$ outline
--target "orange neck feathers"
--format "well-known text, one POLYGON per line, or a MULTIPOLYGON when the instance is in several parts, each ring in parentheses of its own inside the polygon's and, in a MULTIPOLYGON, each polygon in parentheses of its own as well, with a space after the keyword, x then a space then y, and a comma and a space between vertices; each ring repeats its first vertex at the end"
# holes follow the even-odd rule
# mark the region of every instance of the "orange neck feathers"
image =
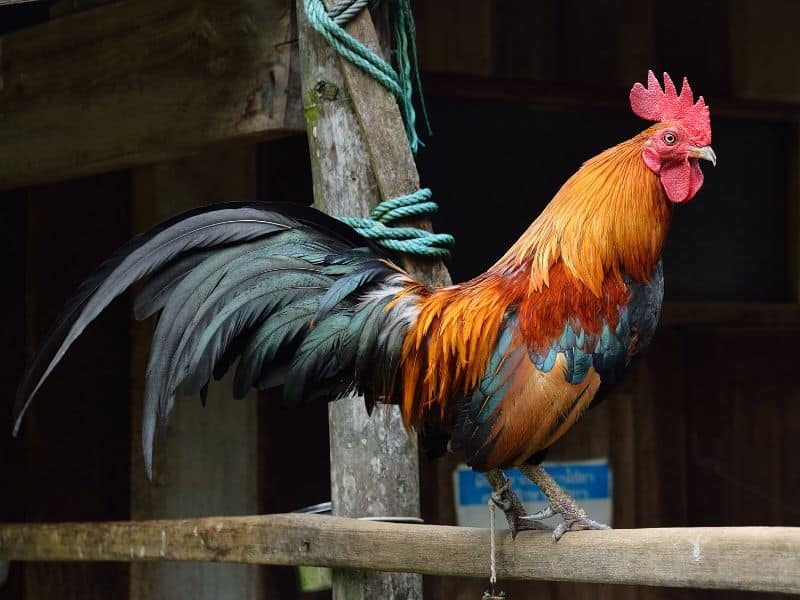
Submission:
POLYGON ((599 332, 604 322, 615 327, 618 307, 628 298, 621 272, 641 281, 648 280, 661 253, 671 216, 671 206, 656 175, 646 167, 641 155, 644 142, 652 132, 648 130, 586 162, 564 185, 526 232, 489 271, 464 284, 422 292, 416 285, 405 293, 418 295, 419 316, 404 340, 402 372, 403 384, 402 411, 406 425, 419 424, 427 412, 437 406, 444 418, 450 396, 470 392, 481 380, 508 307, 517 305, 521 333, 528 347, 541 349, 562 332, 566 320, 577 317, 588 331, 599 332))
POLYGON ((635 137, 607 150, 586 162, 562 187, 541 214, 521 237, 490 270, 499 271, 530 264, 530 291, 539 291, 549 284, 550 269, 560 259, 572 276, 599 297, 607 273, 619 278, 620 269, 638 281, 646 281, 661 254, 672 212, 671 206, 656 175, 645 164, 641 156, 644 141, 652 134, 654 126, 635 137))

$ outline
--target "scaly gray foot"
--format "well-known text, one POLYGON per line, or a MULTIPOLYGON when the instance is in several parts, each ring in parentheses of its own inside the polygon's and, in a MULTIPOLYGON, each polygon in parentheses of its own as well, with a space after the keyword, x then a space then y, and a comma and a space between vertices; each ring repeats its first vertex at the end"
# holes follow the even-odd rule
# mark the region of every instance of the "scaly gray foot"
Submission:
POLYGON ((494 504, 504 512, 513 538, 521 531, 544 530, 549 532, 552 528, 528 516, 520 500, 511 488, 508 480, 502 470, 496 469, 485 474, 492 488, 491 498, 494 504))
POLYGON ((609 526, 589 518, 585 512, 544 470, 541 466, 524 465, 521 469, 525 475, 535 483, 550 500, 550 504, 544 509, 524 518, 534 520, 538 523, 539 519, 548 518, 557 515, 561 515, 564 522, 557 526, 553 532, 553 541, 558 541, 567 531, 590 530, 606 530, 611 529, 609 526))

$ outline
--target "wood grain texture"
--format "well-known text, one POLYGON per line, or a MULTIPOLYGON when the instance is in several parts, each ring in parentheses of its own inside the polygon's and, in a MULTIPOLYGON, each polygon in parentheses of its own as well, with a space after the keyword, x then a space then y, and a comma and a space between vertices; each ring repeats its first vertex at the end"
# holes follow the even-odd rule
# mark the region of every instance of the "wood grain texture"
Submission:
POLYGON ((288 107, 292 45, 289 0, 238 0, 234 2, 145 0, 120 2, 59 19, 0 37, 0 136, 5 141, 0 150, 0 189, 136 165, 194 153, 212 144, 243 139, 263 139, 297 131, 299 120, 288 107))
MULTIPOLYGON (((395 99, 390 92, 376 82, 357 67, 346 61, 339 60, 355 114, 360 125, 366 148, 381 200, 414 193, 420 188, 420 180, 413 155, 408 144, 405 128, 395 99)), ((417 258, 403 257, 402 266, 426 283, 438 285, 450 285, 451 279, 442 261, 417 258)), ((350 33, 378 53, 381 49, 377 33, 368 12, 363 12, 347 26, 350 33)), ((398 226, 411 225, 431 231, 430 219, 409 219, 397 222, 398 226)), ((421 115, 417 127, 422 131, 421 115)))
MULTIPOLYGON (((134 410, 131 429, 131 515, 133 519, 194 517, 211 514, 254 514, 259 512, 257 393, 251 393, 240 402, 232 399, 232 374, 210 385, 205 408, 197 397, 178 394, 166 433, 157 442, 154 458, 154 481, 145 478, 141 449, 141 414, 144 391, 144 373, 153 326, 151 320, 134 325, 134 357, 131 399, 134 410)), ((182 211, 206 204, 233 199, 255 198, 256 192, 256 148, 250 145, 238 145, 192 157, 133 170, 132 191, 136 229, 141 231, 182 211)), ((163 600, 190 596, 196 600, 241 600, 257 597, 261 592, 261 575, 258 568, 236 565, 210 565, 198 563, 172 564, 134 564, 131 575, 130 597, 135 600, 163 600)))
POLYGON ((800 328, 800 305, 791 303, 725 302, 673 301, 664 303, 661 325, 666 327, 724 325, 743 327, 776 328, 800 328))
MULTIPOLYGON (((88 328, 48 378, 26 416, 21 436, 25 520, 35 521, 127 519, 129 514, 128 442, 129 409, 119 396, 113 401, 114 392, 126 389, 129 379, 129 309, 124 301, 114 303, 88 328)), ((128 173, 119 172, 29 189, 27 207, 26 313, 17 313, 13 318, 27 321, 28 357, 32 357, 67 300, 87 276, 127 239, 130 225, 128 173)), ((37 562, 24 564, 24 598, 85 599, 127 598, 128 565, 41 564, 37 562)), ((3 397, 9 406, 12 396, 3 397)))
MULTIPOLYGON (((606 85, 590 86, 577 82, 555 84, 519 78, 479 77, 459 74, 426 72, 424 76, 425 90, 429 97, 439 96, 503 102, 533 106, 540 106, 588 108, 608 108, 619 109, 626 100, 630 85, 606 85)), ((714 116, 756 118, 767 122, 793 120, 800 116, 800 104, 783 100, 765 100, 754 98, 714 97, 714 116)), ((637 75, 635 79, 641 79, 642 75, 637 75)))
MULTIPOLYGON (((25 365, 26 346, 25 307, 27 213, 26 193, 20 191, 0 193, 0 222, 7 224, 4 235, 0 237, 0 254, 7 258, 4 274, 4 292, 0 298, 0 311, 7 316, 4 326, 5 342, 0 347, 0 363, 4 368, 5 376, 0 379, 0 459, 0 489, 4 490, 0 497, 0 521, 25 521, 24 492, 24 451, 23 441, 9 435, 13 423, 11 401, 16 392, 17 381, 22 377, 25 365)), ((0 566, 0 600, 13 600, 23 597, 23 565, 11 565, 3 562, 0 566)))
MULTIPOLYGON (((558 27, 559 17, 559 3, 551 1, 531 2, 527 0, 505 0, 501 2, 489 2, 492 11, 491 18, 492 29, 491 34, 492 73, 494 77, 531 79, 539 81, 560 81, 562 72, 562 58, 559 54, 561 32, 558 27)), ((448 26, 447 22, 439 20, 439 26, 448 26)), ((428 69, 427 63, 422 64, 428 69)))
POLYGON ((93 9, 98 7, 122 0, 53 0, 49 10, 51 19, 62 17, 93 9))
MULTIPOLYGON (((381 199, 378 193, 377 175, 373 170, 364 134, 352 106, 352 94, 348 89, 339 57, 309 25, 303 12, 302 0, 298 0, 298 27, 300 46, 302 91, 311 159, 315 206, 333 215, 366 215, 381 199)), ((415 440, 407 436, 400 422, 399 412, 395 406, 390 420, 378 418, 379 410, 368 420, 362 397, 348 397, 329 405, 329 428, 331 471, 331 496, 334 514, 350 516, 419 516, 418 466, 415 440), (399 478, 407 483, 403 494, 386 493, 399 478), (390 453, 390 447, 401 452, 390 453)), ((417 576, 362 572, 339 569, 334 574, 334 597, 343 599, 378 597, 421 598, 421 579, 417 576)))
MULTIPOLYGON (((340 58, 310 26, 302 13, 302 1, 298 1, 302 91, 311 158, 315 205, 330 214, 364 216, 383 199, 416 191, 419 187, 419 179, 395 99, 383 87, 340 58)), ((397 407, 376 410, 368 419, 362 398, 346 398, 330 405, 331 479, 333 510, 338 515, 419 517, 418 451, 415 437, 405 432, 397 407)), ((366 598, 375 597, 420 598, 422 590, 421 577, 407 574, 394 575, 339 570, 334 573, 334 598, 366 598)), ((349 33, 380 53, 378 37, 368 12, 362 12, 348 27, 349 33)), ((450 279, 440 261, 407 262, 403 265, 430 283, 447 283, 450 279)))
POLYGON ((480 75, 491 75, 493 66, 492 14, 494 1, 488 0, 438 0, 434 2, 415 2, 415 14, 417 26, 420 61, 425 69, 434 71, 480 75))
POLYGON ((730 12, 730 37, 734 93, 741 96, 773 99, 800 102, 800 74, 796 68, 787 68, 787 65, 796 65, 800 56, 793 25, 800 16, 800 5, 790 0, 769 0, 761 4, 738 2, 730 12))
MULTIPOLYGON (((0 525, 0 558, 15 560, 138 561, 207 561, 258 564, 312 565, 488 578, 487 552, 490 532, 484 529, 383 523, 314 515, 281 514, 261 516, 105 523, 17 524, 0 525)), ((498 574, 500 578, 733 589, 800 593, 800 528, 774 527, 703 527, 574 532, 555 544, 548 532, 527 532, 513 540, 507 531, 497 533, 498 574)))
POLYGON ((789 169, 788 184, 788 198, 786 218, 788 254, 787 259, 787 276, 790 287, 791 298, 795 303, 800 304, 800 119, 793 125, 792 142, 788 151, 788 163, 794 167, 789 169))

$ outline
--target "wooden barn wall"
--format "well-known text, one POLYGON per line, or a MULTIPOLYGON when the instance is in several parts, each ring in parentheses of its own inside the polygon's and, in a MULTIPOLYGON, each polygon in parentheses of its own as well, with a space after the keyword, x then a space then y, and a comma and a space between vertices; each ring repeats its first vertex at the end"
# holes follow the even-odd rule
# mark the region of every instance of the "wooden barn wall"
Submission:
MULTIPOLYGON (((797 209, 800 193, 796 174, 800 83, 796 66, 800 53, 793 30, 800 13, 800 5, 789 1, 747 2, 563 1, 421 0, 414 3, 423 76, 430 99, 434 134, 419 157, 423 184, 432 186, 442 207, 438 230, 456 231, 459 246, 451 268, 455 279, 471 276, 497 259, 496 251, 507 246, 563 180, 584 160, 621 137, 621 130, 639 131, 642 122, 623 111, 627 90, 650 69, 691 77, 692 85, 709 100, 716 125, 715 143, 721 168, 707 172, 706 187, 673 230, 673 296, 698 300, 692 325, 668 317, 659 330, 647 357, 549 453, 552 460, 608 457, 614 473, 614 526, 623 527, 698 525, 800 525, 800 479, 792 465, 799 451, 797 405, 800 389, 789 377, 800 335, 795 323, 781 327, 778 309, 762 308, 760 320, 770 326, 731 318, 722 326, 713 310, 704 308, 703 299, 797 301, 797 209), (759 136, 769 149, 749 161, 751 135, 759 136), (567 132, 558 129, 567 113, 580 122, 567 132), (765 253, 741 263, 735 256, 751 249, 765 253), (723 250, 711 260, 699 253, 716 244, 723 250), (692 14, 692 20, 676 27, 675 14, 692 14), (729 201, 732 188, 743 192, 734 209, 729 201), (470 216, 491 207, 477 226, 470 216), (555 158, 541 157, 550 148, 555 158)), ((553 599, 582 598, 769 598, 769 594, 552 583, 500 582, 509 597, 553 599)), ((423 464, 422 509, 428 522, 455 522, 451 477, 456 461, 423 464)), ((466 579, 425 577, 427 597, 465 599, 480 597, 487 582, 466 579)))
MULTIPOLYGON (((258 480, 258 407, 256 393, 250 393, 239 402, 232 399, 232 373, 209 387, 205 407, 196 395, 188 396, 178 391, 168 427, 156 440, 153 465, 153 481, 146 478, 141 451, 141 423, 145 373, 155 320, 149 319, 133 326, 132 384, 129 393, 132 415, 130 439, 131 477, 131 518, 143 519, 253 514, 259 512, 261 495, 258 480)), ((132 170, 132 207, 134 231, 143 231, 179 213, 205 205, 236 199, 253 198, 256 194, 256 146, 236 145, 229 148, 209 150, 198 155, 132 170)), ((261 595, 261 570, 258 566, 188 562, 180 563, 138 562, 131 565, 130 600, 164 600, 190 594, 195 600, 244 600, 261 595)))
MULTIPOLYGON (((2 447, 11 453, 13 479, 3 484, 2 517, 25 521, 116 520, 129 518, 128 442, 122 433, 129 427, 129 404, 125 398, 129 380, 128 303, 123 300, 112 305, 73 347, 67 357, 40 391, 40 398, 25 419, 19 440, 3 440, 2 447)), ((3 301, 13 303, 7 319, 9 340, 3 351, 15 354, 8 357, 4 415, 8 415, 16 384, 22 373, 22 361, 30 358, 77 285, 129 236, 128 173, 122 172, 30 189, 4 207, 7 253, 15 262, 3 301)), ((90 563, 12 563, 9 598, 126 598, 128 564, 90 563)), ((4 437, 9 435, 10 418, 2 418, 4 437)))
POLYGON ((676 0, 665 4, 656 0, 436 0, 416 0, 413 4, 416 18, 420 63, 427 74, 453 74, 576 86, 584 90, 628 89, 633 81, 640 80, 648 69, 691 75, 693 85, 707 96, 794 102, 800 101, 800 74, 794 66, 800 59, 800 49, 794 34, 794 25, 800 17, 800 5, 792 0, 742 0, 730 3, 713 0, 676 0), (689 19, 676 20, 676 15, 692 15, 689 19))
MULTIPOLYGON (((24 370, 26 341, 25 322, 25 260, 27 253, 25 246, 25 234, 27 227, 27 209, 24 192, 7 192, 0 194, 0 222, 4 225, 3 234, 0 238, 0 255, 6 257, 3 292, 0 296, 0 309, 3 315, 3 333, 5 341, 0 347, 0 362, 3 366, 3 376, 0 380, 0 396, 3 400, 0 410, 0 498, 0 520, 18 522, 25 520, 25 511, 23 489, 25 480, 23 440, 12 438, 9 434, 12 427, 12 403, 6 400, 14 397, 17 380, 24 370)), ((23 577, 22 569, 15 567, 9 571, 6 586, 0 586, 0 600, 7 600, 22 597, 23 577)))
MULTIPOLYGON (((529 104, 566 103, 578 108, 617 105, 632 81, 640 80, 649 68, 690 75, 695 88, 728 108, 728 115, 743 114, 754 120, 794 122, 788 169, 796 172, 797 106, 800 101, 800 49, 791 30, 800 18, 800 4, 790 0, 725 2, 681 0, 667 4, 649 0, 558 1, 494 0, 415 0, 423 77, 435 102, 451 97, 516 101, 519 92, 529 104), (674 19, 678 14, 692 14, 692 21, 674 19)), ((551 452, 552 460, 608 456, 614 470, 614 524, 619 527, 674 525, 772 524, 800 525, 800 476, 793 463, 800 449, 800 390, 791 378, 799 332, 766 318, 772 325, 667 322, 659 331, 648 357, 551 452)), ((123 299, 78 345, 29 416, 21 440, 0 435, 0 520, 125 519, 130 515, 131 440, 126 433, 139 427, 131 421, 128 385, 130 369, 129 308, 123 299)), ((130 174, 111 174, 2 194, 0 198, 0 222, 6 225, 0 246, 9 260, 2 300, 8 341, 0 350, 5 368, 1 396, 11 399, 26 356, 77 283, 130 234, 130 174)), ((327 411, 316 406, 285 412, 263 397, 258 406, 259 490, 263 512, 290 510, 328 498, 327 411)), ((0 599, 128 598, 129 567, 125 565, 30 564, 14 564, 0 599)), ((311 197, 304 139, 296 138, 259 147, 256 192, 262 199, 300 201, 311 197)), ((511 598, 635 598, 644 599, 769 598, 760 594, 550 583, 500 582, 511 598)), ((422 502, 427 522, 454 523, 451 475, 454 461, 422 461, 422 502)), ((428 598, 479 599, 486 581, 428 577, 425 585, 428 598)), ((796 301, 798 177, 787 176, 786 214, 796 216, 789 228, 786 268, 796 301)), ((266 598, 299 598, 293 569, 274 567, 262 571, 266 598)), ((10 428, 10 406, 0 411, 0 429, 10 428)), ((70 3, 85 9, 95 2, 58 2, 68 13, 70 3)), ((496 152, 476 144, 474 153, 496 152)), ((443 204, 459 200, 436 195, 443 204)))

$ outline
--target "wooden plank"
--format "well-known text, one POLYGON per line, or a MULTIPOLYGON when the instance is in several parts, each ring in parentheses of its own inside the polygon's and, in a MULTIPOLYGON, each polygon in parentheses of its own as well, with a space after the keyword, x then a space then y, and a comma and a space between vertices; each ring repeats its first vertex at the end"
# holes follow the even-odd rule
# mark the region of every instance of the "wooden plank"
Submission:
POLYGON ((799 337, 797 331, 739 331, 717 328, 689 331, 686 356, 687 372, 687 404, 691 429, 688 450, 691 467, 689 478, 690 523, 699 525, 724 524, 777 524, 796 523, 800 517, 800 482, 795 465, 800 446, 800 439, 792 435, 798 427, 787 419, 800 400, 800 390, 792 376, 764 376, 765 373, 792 373, 796 366, 795 353, 799 337), (742 350, 759 347, 758 353, 742 350), (781 444, 785 435, 788 444, 781 444))
POLYGON ((717 103, 716 98, 732 96, 731 59, 732 34, 730 30, 730 9, 736 3, 713 0, 674 0, 668 5, 663 2, 654 2, 654 35, 656 50, 656 63, 648 66, 657 71, 671 71, 676 78, 688 75, 694 89, 702 92, 707 99, 713 99, 712 110, 717 103), (675 28, 668 22, 677 14, 687 14, 692 13, 692 26, 675 28))
MULTIPOLYGON (((522 78, 540 81, 556 82, 562 78, 561 56, 559 50, 560 33, 559 28, 559 3, 555 0, 532 2, 528 0, 508 0, 492 3, 491 31, 492 74, 497 77, 508 78, 522 78)), ((433 41, 440 38, 439 28, 449 25, 449 21, 427 24, 424 33, 433 36, 433 41)), ((427 63, 423 62, 424 69, 431 69, 427 63)))
POLYGON ((773 328, 800 328, 800 305, 784 303, 717 302, 672 301, 664 304, 661 321, 662 326, 678 326, 723 325, 732 327, 773 328))
POLYGON ((656 27, 655 15, 657 2, 653 0, 618 0, 613 4, 614 8, 607 11, 612 18, 619 21, 619 35, 614 37, 605 35, 600 39, 611 41, 615 48, 615 65, 614 82, 624 87, 631 86, 633 82, 641 80, 650 68, 657 66, 655 33, 656 27))
MULTIPOLYGON (((154 460, 154 481, 145 478, 141 449, 141 407, 143 396, 144 373, 153 325, 147 322, 136 324, 134 331, 134 362, 131 394, 134 411, 131 429, 131 515, 133 519, 190 517, 211 514, 253 514, 259 512, 257 394, 252 393, 239 402, 232 399, 232 374, 210 385, 205 408, 196 397, 178 395, 166 434, 158 440, 154 460)), ((223 200, 254 198, 256 193, 256 148, 250 145, 238 145, 192 157, 134 170, 132 192, 136 230, 143 230, 184 210, 223 200)), ((258 597, 261 592, 260 569, 236 565, 207 565, 197 564, 139 564, 132 567, 130 596, 134 600, 157 600, 191 596, 195 600, 234 600, 258 597)))
MULTIPOLYGON (((108 523, 0 524, 0 558, 15 560, 138 561, 206 561, 257 564, 311 565, 488 578, 489 531, 485 529, 389 523, 313 515, 282 514, 260 516, 108 523)), ((800 527, 700 527, 573 532, 554 544, 549 532, 526 532, 513 540, 507 531, 497 532, 497 569, 500 578, 771 591, 789 593, 800 593, 800 527)))
POLYGON ((296 131, 301 120, 287 108, 292 48, 289 0, 237 0, 233 2, 183 0, 141 0, 115 3, 0 37, 0 137, 5 141, 0 150, 0 189, 152 162, 196 152, 212 144, 243 139, 264 139, 296 131))
MULTIPOLYGON (((25 521, 24 490, 24 449, 22 440, 14 438, 8 434, 12 429, 12 413, 10 399, 15 396, 17 383, 24 371, 26 351, 25 302, 27 210, 25 192, 0 192, 0 221, 6 225, 4 235, 0 237, 0 254, 6 258, 3 277, 4 291, 0 299, 0 310, 4 316, 4 329, 5 341, 0 347, 0 362, 3 366, 5 376, 0 379, 0 398, 4 399, 0 413, 0 489, 4 490, 0 497, 0 521, 25 521)), ((0 600, 9 600, 21 598, 23 594, 23 565, 12 565, 0 560, 0 600)))
POLYGON ((96 8, 102 5, 107 5, 119 0, 52 0, 50 7, 50 18, 58 18, 96 8))
POLYGON ((800 4, 791 0, 767 0, 759 3, 747 2, 733 2, 728 9, 730 17, 730 30, 725 32, 730 41, 733 84, 735 95, 745 97, 800 102, 800 70, 796 66, 800 60, 800 48, 796 42, 795 24, 800 17, 800 4))
POLYGON ((100 6, 112 4, 122 0, 52 0, 49 3, 49 20, 61 18, 81 12, 100 7, 100 6))
POLYGON ((475 75, 491 75, 493 66, 492 12, 494 3, 490 0, 438 0, 434 2, 416 2, 414 6, 418 37, 420 63, 428 71, 460 73, 475 75))
MULTIPOLYGON (((129 379, 129 317, 126 302, 116 302, 87 329, 45 383, 23 422, 21 440, 24 445, 24 506, 26 520, 80 520, 129 519, 129 447, 127 441, 130 413, 126 402, 108 400, 118 392, 124 395, 129 379)), ((32 189, 28 193, 26 283, 27 334, 30 357, 75 289, 96 267, 127 239, 130 225, 128 173, 120 172, 32 189)), ((29 599, 52 598, 99 600, 107 598, 127 598, 128 566, 122 565, 29 564, 24 567, 24 597, 29 599)))
MULTIPOLYGON (((563 84, 544 83, 521 79, 482 77, 446 73, 426 72, 424 78, 426 95, 506 102, 529 105, 588 108, 610 108, 619 110, 627 105, 628 92, 632 83, 615 85, 611 82, 606 85, 588 86, 581 83, 563 84)), ((800 119, 800 102, 743 97, 718 97, 714 96, 713 116, 754 118, 770 122, 800 119)), ((636 74, 636 79, 641 81, 647 74, 636 74)), ((699 82, 695 87, 700 88, 699 82)))
POLYGON ((612 82, 615 71, 617 49, 613 41, 621 38, 621 21, 617 15, 618 8, 610 6, 619 3, 606 1, 585 3, 578 0, 560 0, 559 7, 561 14, 559 35, 560 39, 559 56, 564 65, 563 81, 567 83, 576 83, 592 85, 607 85, 612 82), (595 35, 598 30, 605 32, 601 36, 595 35))
POLYGON ((787 238, 787 277, 789 284, 789 289, 792 298, 796 303, 800 303, 800 119, 792 129, 792 141, 788 153, 788 162, 793 168, 789 168, 788 179, 788 202, 786 218, 787 238))

